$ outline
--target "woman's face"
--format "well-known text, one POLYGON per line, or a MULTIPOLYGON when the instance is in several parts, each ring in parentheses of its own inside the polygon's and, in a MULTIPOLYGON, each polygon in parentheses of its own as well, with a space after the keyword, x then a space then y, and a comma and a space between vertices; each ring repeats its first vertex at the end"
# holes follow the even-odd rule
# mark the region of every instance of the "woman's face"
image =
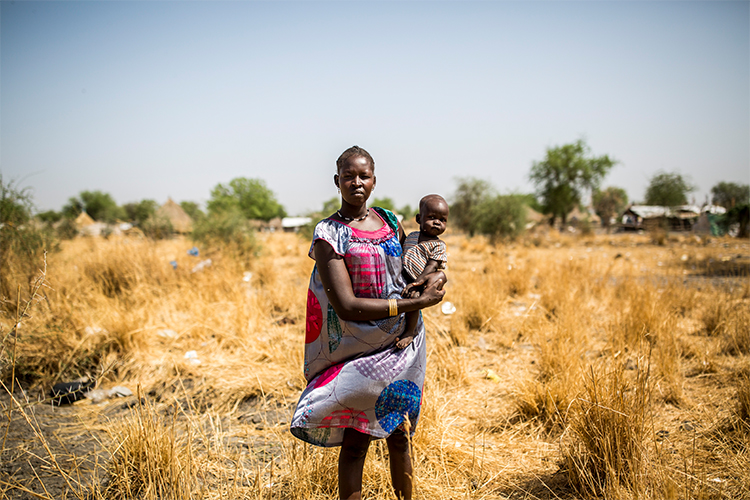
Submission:
POLYGON ((352 205, 360 206, 365 204, 371 193, 376 183, 376 178, 374 174, 373 168, 369 160, 361 156, 351 156, 346 162, 339 172, 334 177, 335 184, 340 189, 343 200, 352 205))

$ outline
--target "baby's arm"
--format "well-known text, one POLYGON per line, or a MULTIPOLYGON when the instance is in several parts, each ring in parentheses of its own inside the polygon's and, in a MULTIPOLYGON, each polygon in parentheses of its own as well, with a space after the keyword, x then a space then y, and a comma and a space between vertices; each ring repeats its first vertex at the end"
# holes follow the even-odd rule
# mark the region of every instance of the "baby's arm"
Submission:
POLYGON ((406 286, 401 295, 406 298, 414 298, 419 297, 419 290, 424 284, 427 278, 430 274, 435 273, 438 269, 440 262, 436 260, 429 259, 424 269, 416 279, 414 282, 406 286))

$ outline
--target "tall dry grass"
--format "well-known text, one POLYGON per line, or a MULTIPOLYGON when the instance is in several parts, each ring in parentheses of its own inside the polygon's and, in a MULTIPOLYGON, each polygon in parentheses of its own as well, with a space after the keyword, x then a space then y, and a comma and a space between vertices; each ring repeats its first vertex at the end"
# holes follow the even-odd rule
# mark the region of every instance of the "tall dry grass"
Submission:
MULTIPOLYGON (((655 247, 646 236, 577 237, 548 232, 511 245, 491 245, 486 239, 447 235, 450 254, 446 300, 455 303, 457 313, 444 316, 437 307, 424 311, 429 353, 423 408, 413 446, 417 497, 428 499, 554 498, 575 495, 588 498, 740 498, 750 478, 741 430, 747 421, 748 383, 742 377, 748 356, 748 295, 742 282, 727 288, 708 280, 690 284, 691 262, 722 261, 731 249, 732 255, 749 251, 731 240, 707 244, 669 238, 655 247)), ((14 406, 15 415, 34 428, 33 411, 51 383, 89 375, 105 388, 118 384, 141 388, 141 398, 121 404, 75 406, 66 425, 90 439, 103 457, 85 481, 64 483, 77 475, 72 456, 40 424, 28 439, 48 442, 41 452, 52 466, 48 475, 27 481, 0 467, 0 492, 48 496, 43 484, 60 480, 70 495, 93 498, 252 498, 319 499, 335 497, 337 450, 322 450, 294 440, 286 427, 304 382, 301 372, 305 291, 313 262, 305 256, 309 243, 289 234, 259 235, 256 256, 242 259, 216 249, 189 256, 190 241, 72 240, 50 259, 47 274, 50 289, 23 321, 17 337, 9 336, 15 318, 0 318, 4 357, 31 398, 14 406), (192 273, 196 265, 209 257, 212 265, 192 273)), ((392 498, 384 443, 375 442, 364 469, 366 498, 392 498)), ((9 440, 0 453, 3 458, 29 456, 24 444, 9 440)), ((4 415, 12 406, 0 398, 4 415)), ((49 418, 67 418, 64 411, 49 418)))

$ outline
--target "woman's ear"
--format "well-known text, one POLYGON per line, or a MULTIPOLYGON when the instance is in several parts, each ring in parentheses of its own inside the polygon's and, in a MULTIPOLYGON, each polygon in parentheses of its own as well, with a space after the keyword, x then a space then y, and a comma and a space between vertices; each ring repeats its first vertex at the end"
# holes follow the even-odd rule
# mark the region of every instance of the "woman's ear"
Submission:
POLYGON ((334 183, 337 188, 339 188, 339 176, 338 174, 334 174, 334 183))

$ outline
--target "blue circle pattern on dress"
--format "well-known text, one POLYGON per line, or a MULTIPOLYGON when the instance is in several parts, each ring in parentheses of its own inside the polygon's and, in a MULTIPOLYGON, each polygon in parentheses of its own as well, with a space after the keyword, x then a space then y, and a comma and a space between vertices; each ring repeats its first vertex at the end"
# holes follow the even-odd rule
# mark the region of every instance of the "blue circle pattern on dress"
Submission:
POLYGON ((419 388, 415 383, 408 380, 398 380, 388 385, 381 393, 376 403, 375 410, 375 414, 379 424, 389 434, 393 432, 404 420, 404 415, 408 415, 413 426, 416 422, 417 417, 418 419, 421 397, 421 392, 419 388))
POLYGON ((400 256, 402 251, 400 243, 397 237, 395 236, 380 243, 381 248, 383 248, 385 254, 389 256, 396 257, 400 256))

